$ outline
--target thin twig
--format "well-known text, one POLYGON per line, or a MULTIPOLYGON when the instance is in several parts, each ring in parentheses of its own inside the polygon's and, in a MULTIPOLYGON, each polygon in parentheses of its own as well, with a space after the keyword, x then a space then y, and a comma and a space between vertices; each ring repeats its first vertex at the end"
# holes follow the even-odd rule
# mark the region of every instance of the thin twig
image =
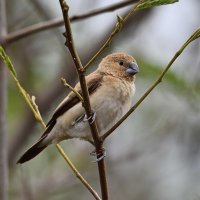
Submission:
MULTIPOLYGON (((6 41, 7 43, 11 43, 23 38, 24 38, 35 33, 36 33, 53 28, 61 26, 64 24, 63 18, 57 18, 59 19, 48 20, 50 21, 43 22, 37 23, 39 24, 32 25, 23 29, 10 33, 6 36, 6 41)), ((86 19, 94 16, 108 12, 114 11, 114 10, 122 8, 130 5, 138 1, 139 0, 127 0, 129 1, 124 1, 114 4, 102 8, 96 9, 95 9, 84 14, 72 16, 70 19, 71 22, 76 22, 80 20, 86 19)))
POLYGON ((158 78, 153 84, 144 94, 123 117, 109 130, 102 136, 102 140, 104 140, 125 120, 144 100, 152 91, 162 80, 164 76, 165 76, 167 72, 175 61, 181 54, 188 45, 193 41, 199 38, 200 36, 200 28, 196 30, 190 37, 182 46, 175 54, 166 67, 158 78))
POLYGON ((66 82, 66 79, 62 78, 61 78, 61 80, 64 85, 64 86, 68 87, 71 91, 75 93, 75 95, 79 98, 81 102, 83 102, 83 98, 80 93, 76 90, 70 85, 66 82))
MULTIPOLYGON (((72 34, 70 22, 68 14, 69 8, 65 0, 59 0, 62 11, 65 24, 65 27, 66 31, 64 34, 65 38, 66 36, 66 40, 65 44, 68 48, 71 54, 76 67, 77 72, 79 77, 82 94, 84 100, 83 102, 83 106, 84 106, 88 119, 92 114, 92 113, 89 96, 87 87, 84 73, 85 73, 81 62, 78 54, 75 48, 72 34)), ((104 200, 108 200, 108 195, 107 182, 105 168, 105 164, 104 159, 103 159, 98 162, 98 166, 100 182, 101 187, 102 199, 104 200)), ((93 123, 89 124, 94 142, 96 150, 97 155, 101 154, 103 150, 103 141, 101 141, 98 132, 95 120, 93 123)))

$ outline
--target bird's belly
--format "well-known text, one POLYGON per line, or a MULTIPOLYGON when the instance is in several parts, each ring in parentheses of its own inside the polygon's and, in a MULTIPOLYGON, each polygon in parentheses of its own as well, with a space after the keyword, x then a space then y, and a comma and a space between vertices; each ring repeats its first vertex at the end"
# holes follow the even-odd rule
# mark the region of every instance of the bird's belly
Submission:
POLYGON ((96 108, 97 116, 97 125, 99 130, 99 134, 102 135, 112 127, 123 115, 128 109, 127 108, 128 106, 123 107, 121 102, 117 100, 113 100, 112 98, 109 99, 105 100, 96 108))
MULTIPOLYGON (((108 99, 103 99, 98 102, 98 105, 94 104, 94 106, 92 103, 92 108, 96 113, 96 122, 98 130, 100 135, 102 135, 112 127, 128 110, 130 107, 131 103, 130 99, 124 104, 118 100, 113 100, 113 98, 106 98, 108 99)), ((76 123, 67 131, 69 136, 73 137, 80 138, 92 141, 92 137, 89 125, 87 121, 86 120, 82 120, 77 123, 76 123)))

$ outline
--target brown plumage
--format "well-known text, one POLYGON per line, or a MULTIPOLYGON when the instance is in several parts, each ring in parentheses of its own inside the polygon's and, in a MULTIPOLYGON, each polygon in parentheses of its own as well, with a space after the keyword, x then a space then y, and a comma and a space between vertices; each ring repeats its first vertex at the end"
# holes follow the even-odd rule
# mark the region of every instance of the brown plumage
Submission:
MULTIPOLYGON (((111 128, 130 108, 133 96, 135 92, 135 87, 134 83, 135 79, 135 75, 139 70, 136 62, 134 58, 127 54, 119 52, 120 53, 114 53, 109 55, 102 60, 97 70, 87 76, 86 81, 89 93, 92 108, 96 113, 96 120, 99 132, 100 136, 101 135, 111 128)), ((48 123, 45 131, 37 143, 24 153, 17 163, 23 163, 33 158, 49 145, 54 143, 54 144, 66 139, 74 138, 78 138, 86 140, 92 143, 92 137, 87 119, 86 118, 85 111, 80 102, 80 99, 71 91, 68 96, 62 101, 55 111, 51 119, 48 123)), ((74 88, 81 94, 80 84, 78 83, 74 88)))

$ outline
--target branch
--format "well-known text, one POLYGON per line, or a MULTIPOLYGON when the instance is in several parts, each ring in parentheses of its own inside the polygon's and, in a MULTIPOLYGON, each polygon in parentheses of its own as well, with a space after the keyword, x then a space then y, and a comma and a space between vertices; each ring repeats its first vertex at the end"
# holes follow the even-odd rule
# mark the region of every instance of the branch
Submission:
POLYGON ((74 92, 75 95, 79 98, 81 102, 83 102, 83 98, 80 93, 73 88, 73 87, 68 84, 64 78, 61 78, 61 80, 64 85, 65 86, 69 88, 72 92, 74 92))
POLYGON ((167 72, 175 61, 182 53, 189 44, 200 37, 200 28, 196 30, 190 37, 182 46, 175 54, 168 64, 164 70, 158 78, 153 84, 144 94, 135 104, 118 122, 109 130, 102 136, 102 140, 104 140, 119 126, 120 126, 123 121, 126 120, 127 117, 141 104, 152 91, 162 80, 164 76, 165 76, 167 72))
MULTIPOLYGON (((82 91, 83 101, 83 105, 85 109, 88 119, 92 114, 92 113, 90 101, 87 87, 84 72, 85 74, 85 71, 83 67, 78 54, 75 48, 71 29, 70 20, 68 15, 69 7, 66 2, 67 1, 61 0, 59 0, 62 11, 65 24, 66 33, 62 34, 66 37, 66 41, 65 44, 68 48, 72 56, 79 77, 81 89, 82 91)), ((98 162, 99 175, 100 179, 101 191, 103 200, 107 200, 108 198, 108 193, 106 176, 104 159, 103 159, 98 162)), ((93 123, 89 123, 90 128, 94 142, 96 150, 97 158, 102 155, 103 149, 103 141, 101 141, 98 132, 95 120, 93 123)))
MULTIPOLYGON (((30 109, 26 109, 26 113, 24 115, 24 120, 19 124, 18 124, 16 132, 9 145, 10 148, 9 153, 9 163, 10 165, 15 164, 16 157, 27 142, 28 138, 32 136, 33 136, 34 128, 36 124, 34 119, 33 114, 30 109), (29 134, 26 133, 28 132, 29 134)), ((67 62, 69 61, 67 60, 63 63, 60 71, 53 81, 55 83, 51 86, 51 90, 45 90, 45 89, 39 92, 34 96, 39 97, 37 103, 40 108, 40 112, 44 115, 48 113, 50 105, 62 94, 65 93, 65 89, 62 84, 60 84, 57 80, 66 73, 66 69, 65 71, 64 68, 67 65, 71 66, 71 62, 67 62)), ((74 83, 74 81, 76 77, 75 71, 70 68, 67 72, 68 72, 66 75, 67 81, 68 79, 70 83, 74 83)))
MULTIPOLYGON (((18 31, 12 32, 14 33, 9 33, 5 38, 7 43, 11 43, 16 41, 33 34, 36 33, 53 28, 61 26, 64 24, 63 18, 57 18, 59 19, 55 19, 44 22, 41 22, 37 24, 27 27, 18 31)), ((139 0, 127 0, 129 1, 124 1, 119 3, 113 4, 109 6, 97 9, 93 9, 93 10, 88 12, 84 14, 72 16, 70 19, 71 22, 77 22, 77 21, 86 19, 94 16, 108 12, 114 11, 114 10, 122 8, 126 6, 128 6, 138 1, 139 0)))

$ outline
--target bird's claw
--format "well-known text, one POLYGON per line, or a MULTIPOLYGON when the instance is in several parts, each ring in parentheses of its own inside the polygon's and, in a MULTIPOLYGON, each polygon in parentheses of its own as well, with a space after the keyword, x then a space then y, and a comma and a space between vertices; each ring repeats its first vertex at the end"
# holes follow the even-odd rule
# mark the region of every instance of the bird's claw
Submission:
POLYGON ((93 124, 96 118, 96 112, 92 110, 92 112, 91 117, 90 115, 87 119, 85 116, 84 121, 87 121, 91 124, 93 124))
POLYGON ((100 151, 102 152, 96 153, 96 150, 93 151, 89 154, 92 156, 96 156, 97 157, 95 161, 91 161, 94 162, 98 162, 102 160, 102 159, 106 157, 106 151, 104 148, 100 151))

